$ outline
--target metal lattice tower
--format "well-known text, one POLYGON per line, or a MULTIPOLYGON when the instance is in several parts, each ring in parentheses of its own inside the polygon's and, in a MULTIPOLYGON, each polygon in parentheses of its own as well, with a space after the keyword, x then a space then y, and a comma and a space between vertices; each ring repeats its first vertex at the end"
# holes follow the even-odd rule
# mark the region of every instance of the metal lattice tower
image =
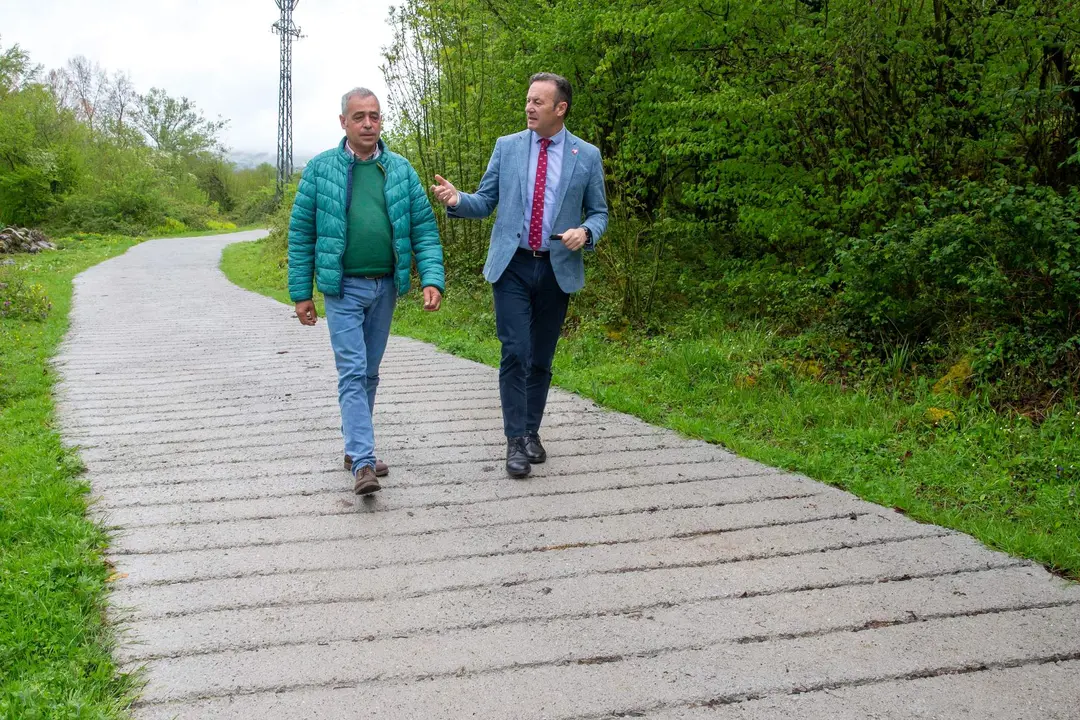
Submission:
POLYGON ((281 197, 284 191, 284 187, 291 177, 292 173, 293 144, 292 133, 292 40, 302 38, 300 30, 293 22, 292 15, 300 0, 274 0, 280 11, 280 18, 273 26, 273 31, 281 37, 280 54, 280 70, 277 145, 277 197, 281 197))

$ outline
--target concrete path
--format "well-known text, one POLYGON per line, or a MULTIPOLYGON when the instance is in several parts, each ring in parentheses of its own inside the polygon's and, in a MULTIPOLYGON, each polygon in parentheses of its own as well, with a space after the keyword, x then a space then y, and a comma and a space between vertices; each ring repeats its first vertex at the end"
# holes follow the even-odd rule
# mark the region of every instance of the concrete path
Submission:
POLYGON ((342 467, 335 376, 325 324, 303 329, 288 307, 232 286, 216 268, 221 249, 243 235, 149 242, 78 277, 71 331, 62 352, 61 418, 66 439, 81 446, 101 518, 117 528, 111 556, 119 574, 112 600, 125 628, 124 663, 146 666, 147 687, 135 717, 236 719, 373 718, 514 720, 630 717, 657 720, 936 718, 1080 718, 1080 591, 1032 565, 986 549, 968 537, 908 519, 829 487, 744 460, 556 390, 543 434, 552 459, 525 482, 505 478, 495 371, 406 339, 393 339, 384 363, 377 415, 379 451, 393 470, 374 500, 358 500, 342 467))

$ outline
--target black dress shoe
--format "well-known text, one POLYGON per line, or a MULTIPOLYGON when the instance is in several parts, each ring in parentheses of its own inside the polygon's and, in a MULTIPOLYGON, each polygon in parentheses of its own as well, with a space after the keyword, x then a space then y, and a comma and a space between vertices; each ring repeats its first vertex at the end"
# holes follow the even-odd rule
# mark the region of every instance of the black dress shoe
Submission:
POLYGON ((528 461, 532 464, 540 464, 545 462, 546 458, 546 452, 537 433, 524 435, 524 451, 528 461))
POLYGON ((530 463, 525 451, 525 445, 524 438, 518 437, 516 438, 508 438, 507 449, 506 468, 507 472, 511 477, 520 478, 527 476, 531 470, 530 463))

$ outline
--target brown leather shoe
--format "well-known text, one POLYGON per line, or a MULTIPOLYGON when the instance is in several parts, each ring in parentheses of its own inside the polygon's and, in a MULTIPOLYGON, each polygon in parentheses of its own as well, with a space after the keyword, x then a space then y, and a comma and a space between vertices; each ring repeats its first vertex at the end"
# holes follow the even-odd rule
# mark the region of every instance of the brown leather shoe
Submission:
POLYGON ((365 465, 357 472, 354 487, 355 494, 360 495, 367 495, 379 491, 381 487, 375 475, 374 470, 370 465, 365 465))
MULTIPOLYGON (((387 464, 382 461, 377 459, 376 461, 374 470, 376 477, 385 477, 389 472, 389 468, 387 464)), ((352 460, 348 455, 344 455, 344 468, 350 472, 352 469, 352 460)))

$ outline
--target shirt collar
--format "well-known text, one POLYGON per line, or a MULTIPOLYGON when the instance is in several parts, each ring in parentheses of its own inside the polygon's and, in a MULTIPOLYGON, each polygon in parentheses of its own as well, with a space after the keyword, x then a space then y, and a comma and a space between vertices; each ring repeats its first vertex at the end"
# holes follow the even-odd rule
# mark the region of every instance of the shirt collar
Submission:
MULTIPOLYGON (((550 144, 553 146, 562 142, 567 131, 565 125, 561 130, 550 138, 550 144)), ((532 139, 533 143, 537 143, 543 138, 534 130, 532 131, 532 139)))
POLYGON ((356 159, 360 161, 371 161, 379 158, 382 153, 381 148, 381 143, 377 141, 374 153, 368 158, 361 157, 351 146, 347 138, 345 144, 346 150, 356 159))

